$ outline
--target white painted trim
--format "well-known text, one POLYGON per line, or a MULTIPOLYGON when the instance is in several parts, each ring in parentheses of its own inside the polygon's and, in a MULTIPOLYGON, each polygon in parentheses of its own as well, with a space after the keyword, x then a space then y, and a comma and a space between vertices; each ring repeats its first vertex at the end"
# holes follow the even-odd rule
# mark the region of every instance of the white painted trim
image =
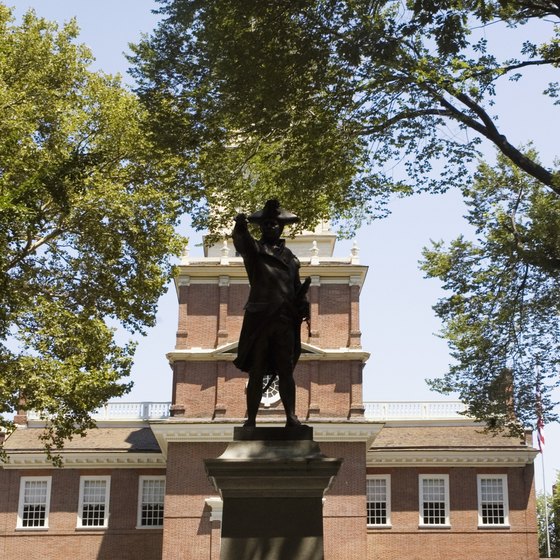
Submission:
MULTIPOLYGON (((153 421, 150 425, 164 456, 167 457, 168 443, 191 442, 221 442, 228 443, 233 441, 233 430, 244 422, 241 418, 227 423, 215 422, 209 419, 205 422, 179 419, 169 419, 171 420, 153 421)), ((341 422, 337 421, 316 422, 311 421, 305 423, 314 429, 314 440, 318 442, 364 442, 367 448, 381 430, 384 424, 365 421, 353 422, 345 421, 341 422)), ((258 427, 276 427, 283 426, 285 422, 259 422, 258 427)))
POLYGON ((509 493, 507 474, 477 474, 477 491, 478 513, 478 527, 486 529, 489 528, 510 528, 509 519, 509 504, 508 491, 509 493), (504 511, 504 524, 484 524, 482 514, 482 485, 481 483, 482 479, 502 480, 502 487, 504 511))
POLYGON ((49 529, 49 519, 51 495, 52 476, 22 476, 20 479, 20 483, 18 509, 16 527, 17 530, 32 531, 44 531, 49 529), (41 526, 30 527, 23 525, 23 513, 25 492, 26 484, 29 482, 46 482, 45 511, 45 524, 41 526))
POLYGON ((382 466, 406 467, 411 466, 469 466, 490 466, 495 467, 524 466, 532 463, 539 452, 531 448, 508 449, 496 448, 481 449, 477 450, 456 448, 443 450, 439 449, 408 449, 370 450, 367 454, 367 465, 371 467, 382 466))
POLYGON ((449 483, 449 474, 422 474, 418 476, 419 498, 419 528, 448 528, 451 526, 450 521, 450 506, 449 483), (444 480, 444 508, 445 522, 442 524, 433 524, 425 522, 423 513, 424 499, 424 480, 444 480))
MULTIPOLYGON (((92 450, 81 452, 72 452, 62 451, 60 454, 62 458, 64 468, 81 468, 85 469, 114 468, 165 468, 166 464, 162 454, 158 452, 151 453, 103 452, 92 450)), ((52 468, 52 463, 46 457, 44 451, 40 450, 34 452, 10 453, 8 449, 9 462, 2 465, 2 469, 39 469, 52 468)))
POLYGON ((109 475, 99 476, 86 476, 80 476, 78 508, 77 517, 77 528, 80 529, 94 530, 105 529, 108 527, 109 518, 110 490, 111 477, 109 475), (84 504, 84 498, 85 482, 88 481, 105 481, 104 514, 103 525, 83 525, 82 513, 84 504))
MULTIPOLYGON (((179 361, 200 362, 221 360, 222 361, 233 361, 238 355, 230 350, 237 349, 237 342, 233 342, 218 348, 209 349, 205 348, 193 348, 181 350, 174 350, 167 353, 166 357, 171 365, 179 361)), ((299 358, 299 362, 310 361, 359 361, 364 363, 369 359, 370 354, 360 349, 346 348, 322 349, 303 343, 302 344, 302 353, 299 358)))
POLYGON ((152 529, 163 529, 163 523, 160 525, 142 525, 142 507, 144 503, 143 498, 144 498, 143 485, 144 481, 156 480, 159 481, 164 481, 164 490, 163 497, 165 500, 165 487, 166 475, 140 475, 138 482, 138 489, 137 512, 137 523, 136 528, 144 530, 145 529, 151 530, 152 529))
POLYGON ((216 521, 221 522, 223 514, 223 500, 218 496, 213 496, 205 499, 205 503, 210 507, 210 522, 216 521))

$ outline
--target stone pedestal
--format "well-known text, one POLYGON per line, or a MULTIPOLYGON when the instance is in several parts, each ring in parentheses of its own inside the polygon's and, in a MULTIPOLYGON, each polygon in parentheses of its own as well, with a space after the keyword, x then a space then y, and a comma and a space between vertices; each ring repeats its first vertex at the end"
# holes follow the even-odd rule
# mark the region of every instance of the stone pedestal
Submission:
POLYGON ((340 468, 341 460, 326 457, 321 454, 318 444, 313 441, 312 427, 303 426, 291 428, 235 428, 234 440, 219 458, 205 460, 207 473, 223 499, 221 560, 323 560, 323 532, 322 499, 325 491, 340 468))

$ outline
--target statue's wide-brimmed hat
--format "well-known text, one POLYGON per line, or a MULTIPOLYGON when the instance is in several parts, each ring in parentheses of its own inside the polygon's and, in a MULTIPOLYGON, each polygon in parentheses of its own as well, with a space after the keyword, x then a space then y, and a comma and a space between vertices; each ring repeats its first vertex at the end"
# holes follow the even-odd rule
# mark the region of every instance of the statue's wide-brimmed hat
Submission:
POLYGON ((280 207, 278 200, 273 199, 267 201, 262 209, 248 216, 248 222, 259 224, 268 219, 276 219, 281 225, 291 224, 299 222, 299 218, 295 215, 280 207))

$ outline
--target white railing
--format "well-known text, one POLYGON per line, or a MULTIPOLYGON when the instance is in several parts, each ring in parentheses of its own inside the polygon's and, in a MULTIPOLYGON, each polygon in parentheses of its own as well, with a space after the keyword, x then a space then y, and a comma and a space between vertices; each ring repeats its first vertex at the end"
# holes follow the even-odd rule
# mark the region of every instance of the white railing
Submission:
POLYGON ((457 420, 466 417, 460 413, 466 410, 466 405, 459 401, 426 401, 422 402, 412 401, 376 401, 374 402, 364 402, 365 412, 365 418, 373 420, 446 420, 453 419, 457 420))
MULTIPOLYGON (((147 420, 164 419, 169 417, 170 402, 110 402, 92 414, 93 419, 97 421, 139 420, 147 420)), ((41 414, 35 411, 28 411, 27 415, 29 420, 33 420, 37 421, 41 420, 41 414)))
MULTIPOLYGON (((466 410, 466 405, 459 401, 372 401, 364 402, 365 412, 365 418, 371 420, 458 420, 466 416, 459 414, 466 410)), ((97 421, 146 420, 164 419, 170 416, 170 402, 110 402, 93 414, 93 418, 97 421)), ((40 415, 34 411, 28 411, 28 420, 40 420, 40 415)))

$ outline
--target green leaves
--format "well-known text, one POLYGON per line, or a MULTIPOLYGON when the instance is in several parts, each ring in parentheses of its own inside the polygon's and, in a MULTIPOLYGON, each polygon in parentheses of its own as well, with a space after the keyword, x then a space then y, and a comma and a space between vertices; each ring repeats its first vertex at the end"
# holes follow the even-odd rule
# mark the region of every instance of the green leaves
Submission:
POLYGON ((126 393, 131 385, 126 381, 132 363, 133 345, 118 346, 109 323, 122 325, 132 332, 140 332, 155 322, 155 306, 172 271, 171 258, 179 253, 182 242, 173 229, 192 199, 184 196, 179 176, 185 164, 177 157, 154 145, 146 128, 146 112, 116 78, 88 70, 91 55, 85 47, 75 43, 79 29, 74 21, 61 28, 28 12, 20 26, 14 26, 8 9, 0 5, 0 105, 3 117, 0 124, 0 408, 6 414, 22 408, 43 411, 48 419, 45 445, 54 452, 66 439, 92 425, 90 414, 110 399, 126 393))
MULTIPOLYGON (((432 381, 432 387, 444 392, 456 391, 469 406, 469 411, 496 429, 505 428, 518 431, 523 426, 537 423, 537 391, 541 392, 546 419, 556 419, 550 397, 552 389, 559 385, 558 368, 560 361, 560 326, 558 318, 560 307, 560 201, 556 195, 525 174, 500 155, 496 167, 480 164, 473 188, 464 190, 469 210, 467 218, 477 233, 476 242, 458 238, 446 248, 441 242, 424 251, 423 269, 429 277, 438 277, 450 295, 440 300, 434 308, 443 323, 442 336, 448 340, 454 362, 443 380, 432 381), (508 384, 502 382, 507 373, 508 384)), ((537 155, 529 150, 528 155, 537 160, 537 155)))
MULTIPOLYGON (((188 183, 214 209, 210 214, 206 203, 194 211, 195 226, 220 231, 236 212, 261 205, 267 197, 276 196, 304 218, 303 225, 309 227, 326 216, 352 230, 365 220, 383 216, 390 196, 422 191, 438 192, 470 181, 470 163, 478 157, 481 138, 489 140, 521 168, 546 184, 552 185, 549 171, 533 160, 523 158, 499 128, 491 112, 498 79, 518 75, 527 65, 555 65, 558 61, 553 47, 555 39, 500 60, 489 49, 488 40, 470 29, 505 20, 513 27, 522 24, 528 16, 523 3, 413 2, 406 11, 399 2, 372 3, 364 1, 262 2, 161 0, 162 21, 153 34, 134 47, 132 75, 138 80, 137 92, 150 113, 152 132, 160 145, 189 160, 188 183)), ((531 8, 531 17, 541 17, 539 10, 531 8)))

